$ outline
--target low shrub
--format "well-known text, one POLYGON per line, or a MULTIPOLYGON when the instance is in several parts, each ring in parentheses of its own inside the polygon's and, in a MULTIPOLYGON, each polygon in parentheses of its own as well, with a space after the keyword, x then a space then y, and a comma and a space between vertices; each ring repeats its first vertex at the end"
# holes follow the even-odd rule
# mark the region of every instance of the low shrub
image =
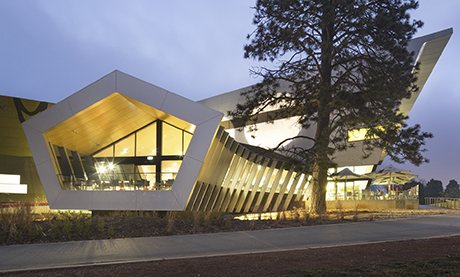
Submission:
POLYGON ((20 205, 16 207, 0 208, 0 237, 3 242, 27 241, 28 237, 34 235, 33 220, 31 211, 31 207, 27 205, 20 205))
POLYGON ((168 212, 166 218, 167 218, 166 231, 165 229, 166 234, 173 234, 175 231, 176 220, 176 216, 175 212, 168 212))

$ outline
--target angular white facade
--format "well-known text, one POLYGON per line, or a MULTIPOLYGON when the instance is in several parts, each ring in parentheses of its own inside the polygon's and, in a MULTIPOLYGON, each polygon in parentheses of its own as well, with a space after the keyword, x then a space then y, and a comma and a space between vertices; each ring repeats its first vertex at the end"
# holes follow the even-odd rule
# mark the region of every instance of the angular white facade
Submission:
MULTIPOLYGON (((23 123, 23 127, 32 150, 32 154, 48 199, 49 207, 57 209, 114 210, 183 210, 185 207, 210 145, 218 128, 222 114, 203 105, 187 99, 118 71, 115 71, 23 123), (57 176, 59 171, 51 153, 50 142, 47 138, 47 134, 78 115, 94 104, 109 97, 115 93, 127 98, 127 105, 117 112, 110 121, 118 121, 116 125, 122 125, 127 122, 120 132, 131 124, 125 112, 133 116, 140 113, 146 116, 154 117, 159 116, 171 116, 192 124, 194 128, 194 134, 171 190, 164 191, 160 190, 112 191, 66 190, 62 188, 57 176), (145 105, 163 113, 147 115, 143 110, 145 105), (129 108, 136 105, 133 114, 129 108)), ((108 137, 117 130, 104 128, 94 129, 84 137, 79 136, 91 121, 105 115, 97 113, 90 114, 84 117, 84 122, 76 122, 72 131, 62 133, 69 144, 73 142, 83 145, 87 145, 93 136, 100 137, 98 132, 103 131, 102 137, 108 137)), ((108 109, 118 108, 112 106, 108 109)))
MULTIPOLYGON (((269 147, 281 140, 269 132, 275 127, 280 134, 294 133, 312 134, 315 127, 306 130, 295 126, 295 118, 279 118, 274 126, 261 119, 258 128, 267 134, 255 139, 244 132, 234 132, 236 127, 228 117, 223 119, 224 113, 235 108, 236 104, 244 100, 240 94, 245 88, 195 102, 118 71, 115 71, 22 123, 50 207, 54 209, 113 210, 194 210, 232 212, 269 211, 286 210, 308 195, 308 176, 295 170, 295 166, 286 158, 275 153, 264 152, 260 147, 269 147)), ((452 33, 450 29, 412 40, 408 48, 415 52, 420 66, 418 85, 421 91, 452 33)), ((382 150, 377 150, 364 160, 359 146, 363 141, 355 141, 356 147, 337 154, 334 158, 339 167, 350 166, 365 173, 372 171, 384 158, 382 150)), ((400 109, 403 113, 408 114, 420 92, 403 102, 400 109)))
MULTIPOLYGON (((447 29, 442 31, 411 40, 408 45, 408 50, 415 53, 416 63, 420 64, 418 75, 417 85, 419 89, 417 93, 414 93, 410 99, 404 99, 399 109, 403 114, 408 115, 417 98, 421 92, 429 76, 437 62, 449 40, 453 31, 452 29, 447 29)), ((266 139, 266 133, 269 133, 272 129, 281 130, 286 133, 286 137, 300 135, 314 136, 315 130, 314 125, 307 130, 295 125, 295 118, 282 118, 275 120, 274 124, 265 123, 268 119, 261 119, 257 127, 260 131, 253 133, 247 131, 239 132, 234 129, 240 127, 240 125, 235 126, 231 119, 224 117, 222 124, 231 135, 239 142, 251 144, 263 147, 272 147, 277 144, 277 140, 266 139), (255 134, 255 139, 251 137, 255 134)), ((384 156, 381 151, 375 151, 366 159, 362 159, 362 142, 357 141, 354 148, 350 148, 346 151, 342 152, 338 152, 334 158, 334 162, 340 167, 347 166, 360 166, 377 164, 383 160, 384 156)), ((236 105, 245 101, 241 93, 249 90, 253 87, 246 87, 236 90, 218 95, 199 101, 201 103, 223 113, 234 109, 236 105)), ((286 90, 288 86, 281 83, 279 90, 286 90)), ((293 146, 298 142, 293 142, 285 146, 293 146)), ((302 145, 295 146, 308 147, 311 145, 302 145)), ((304 141, 303 143, 309 143, 304 141)))

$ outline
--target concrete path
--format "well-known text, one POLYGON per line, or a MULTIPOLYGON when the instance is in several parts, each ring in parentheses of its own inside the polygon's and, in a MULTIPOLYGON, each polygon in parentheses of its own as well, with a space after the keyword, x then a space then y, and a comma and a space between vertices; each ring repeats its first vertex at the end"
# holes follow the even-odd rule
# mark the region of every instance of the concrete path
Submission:
POLYGON ((266 230, 177 236, 136 238, 71 242, 5 246, 0 247, 0 272, 24 270, 106 264, 156 260, 199 257, 280 251, 359 244, 378 242, 460 235, 460 214, 449 214, 451 215, 431 216, 407 219, 337 224, 266 230))

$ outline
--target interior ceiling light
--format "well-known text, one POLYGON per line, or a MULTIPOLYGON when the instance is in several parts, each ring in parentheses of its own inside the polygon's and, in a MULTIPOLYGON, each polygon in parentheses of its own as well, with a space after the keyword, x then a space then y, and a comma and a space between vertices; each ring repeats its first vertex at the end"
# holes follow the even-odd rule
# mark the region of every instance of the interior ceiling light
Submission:
POLYGON ((101 165, 97 167, 98 174, 99 173, 105 173, 107 169, 104 165, 101 165))

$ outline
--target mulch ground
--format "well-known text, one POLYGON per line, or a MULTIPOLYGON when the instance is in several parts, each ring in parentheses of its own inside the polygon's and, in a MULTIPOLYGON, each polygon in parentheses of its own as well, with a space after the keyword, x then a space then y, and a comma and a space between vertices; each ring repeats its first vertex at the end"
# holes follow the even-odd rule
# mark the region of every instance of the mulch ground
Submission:
MULTIPOLYGON (((429 262, 437 258, 453 257, 457 262, 460 255, 460 236, 453 237, 382 243, 352 246, 313 249, 270 253, 189 259, 124 264, 37 271, 21 272, 7 274, 13 276, 125 276, 261 276, 304 276, 305 271, 323 270, 327 273, 331 270, 352 270, 358 268, 377 268, 371 275, 380 276, 379 267, 396 263, 429 262)), ((447 271, 446 276, 460 276, 460 268, 453 267, 447 271)), ((399 274, 394 275, 382 274, 382 276, 398 276, 399 274)), ((330 273, 325 276, 336 276, 330 273)), ((370 276, 364 273, 359 276, 370 276)))
MULTIPOLYGON (((0 215, 0 245, 15 244, 42 243, 85 240, 160 236, 204 233, 241 231, 305 226, 363 221, 367 221, 455 213, 459 213, 459 210, 404 210, 372 211, 330 211, 323 218, 311 217, 303 210, 295 210, 279 214, 279 218, 272 220, 236 220, 231 214, 178 212, 162 216, 155 214, 142 214, 98 215, 94 216, 76 213, 50 214, 32 221, 33 216, 29 215, 30 221, 25 223, 20 213, 12 220, 8 214, 0 215)), ((256 218, 263 215, 254 214, 248 215, 256 218)))

